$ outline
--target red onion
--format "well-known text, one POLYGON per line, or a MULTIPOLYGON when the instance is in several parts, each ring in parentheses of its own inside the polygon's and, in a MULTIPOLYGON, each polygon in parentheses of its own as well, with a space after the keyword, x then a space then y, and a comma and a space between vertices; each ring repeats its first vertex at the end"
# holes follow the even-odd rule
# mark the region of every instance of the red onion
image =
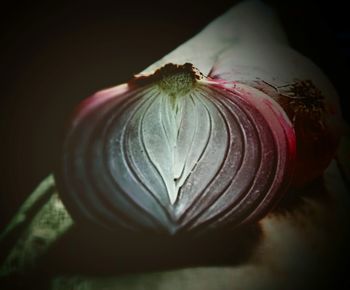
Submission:
POLYGON ((167 64, 151 75, 138 77, 125 84, 99 92, 81 103, 74 115, 68 129, 63 146, 63 156, 57 175, 57 183, 64 202, 71 213, 78 220, 87 221, 114 230, 121 227, 134 231, 147 231, 171 233, 205 231, 213 229, 232 228, 260 219, 276 204, 290 182, 295 161, 295 133, 290 120, 278 103, 259 90, 244 84, 205 77, 190 64, 181 65, 167 64))

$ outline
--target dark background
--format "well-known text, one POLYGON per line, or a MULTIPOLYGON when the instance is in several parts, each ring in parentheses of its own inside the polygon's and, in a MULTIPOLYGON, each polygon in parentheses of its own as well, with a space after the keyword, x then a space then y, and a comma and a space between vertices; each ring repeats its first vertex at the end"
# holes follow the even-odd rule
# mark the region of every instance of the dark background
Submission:
MULTIPOLYGON (((1 8, 1 38, 0 59, 1 63, 0 148, 0 229, 7 223, 18 207, 40 181, 52 171, 58 155, 60 141, 64 120, 78 101, 101 89, 127 81, 133 74, 137 73, 194 35, 205 25, 225 11, 237 1, 216 1, 212 3, 183 1, 145 1, 138 3, 131 1, 72 1, 63 0, 41 3, 12 1, 8 7, 1 8)), ((298 50, 311 58, 325 71, 336 87, 341 97, 345 115, 349 121, 348 96, 350 45, 349 23, 345 1, 332 1, 326 4, 297 1, 268 1, 280 14, 292 45, 298 50)))

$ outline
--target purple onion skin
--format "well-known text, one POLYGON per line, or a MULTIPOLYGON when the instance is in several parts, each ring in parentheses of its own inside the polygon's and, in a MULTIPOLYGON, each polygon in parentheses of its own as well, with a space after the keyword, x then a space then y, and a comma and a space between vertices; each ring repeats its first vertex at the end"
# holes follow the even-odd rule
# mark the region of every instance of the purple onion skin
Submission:
POLYGON ((246 224, 256 222, 269 212, 286 190, 292 177, 295 160, 295 134, 292 124, 279 104, 262 92, 247 85, 222 80, 205 78, 189 64, 181 65, 168 64, 150 76, 137 78, 128 83, 99 92, 83 101, 76 110, 69 124, 64 141, 61 161, 56 176, 59 192, 68 210, 75 219, 115 231, 122 228, 134 232, 149 232, 170 234, 204 232, 221 229, 233 229, 246 224))

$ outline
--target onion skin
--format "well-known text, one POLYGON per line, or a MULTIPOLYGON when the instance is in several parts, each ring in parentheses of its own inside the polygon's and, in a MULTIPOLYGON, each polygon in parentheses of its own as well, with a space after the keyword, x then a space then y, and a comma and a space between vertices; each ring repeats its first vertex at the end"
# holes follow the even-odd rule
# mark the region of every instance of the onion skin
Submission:
POLYGON ((209 76, 214 79, 224 79, 228 81, 235 81, 255 88, 263 92, 278 103, 287 114, 291 121, 295 130, 297 145, 296 167, 291 186, 298 188, 303 188, 322 176, 325 170, 335 156, 340 138, 343 133, 344 127, 336 90, 318 66, 309 59, 285 45, 279 45, 268 42, 259 43, 259 49, 255 46, 248 43, 227 50, 219 56, 211 71, 209 76))
POLYGON ((279 103, 287 114, 292 122, 295 129, 297 144, 297 155, 295 171, 292 181, 292 187, 302 188, 322 175, 336 154, 341 134, 341 130, 335 119, 338 113, 335 106, 327 100, 320 90, 315 87, 314 83, 310 80, 295 80, 294 82, 284 85, 280 88, 272 85, 264 81, 256 81, 251 83, 251 85, 267 94, 279 103))
POLYGON ((126 84, 100 92, 82 102, 78 107, 69 125, 63 146, 62 160, 56 173, 57 184, 63 201, 74 218, 81 221, 96 224, 113 231, 123 228, 132 231, 174 234, 235 228, 259 220, 276 204, 287 188, 293 174, 296 143, 294 129, 288 117, 279 104, 262 92, 250 86, 238 83, 206 78, 189 63, 182 65, 167 64, 152 75, 139 77, 126 84))

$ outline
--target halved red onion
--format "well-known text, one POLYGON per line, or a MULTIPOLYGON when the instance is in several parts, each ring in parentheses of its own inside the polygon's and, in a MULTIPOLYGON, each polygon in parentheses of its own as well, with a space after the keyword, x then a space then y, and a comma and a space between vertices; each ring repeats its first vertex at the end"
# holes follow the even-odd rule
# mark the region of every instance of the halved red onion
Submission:
POLYGON ((190 64, 178 65, 168 64, 149 76, 139 77, 126 84, 100 92, 82 102, 73 117, 64 141, 62 161, 56 175, 60 193, 69 211, 78 219, 94 223, 113 230, 122 227, 136 231, 150 231, 171 233, 227 228, 233 228, 246 223, 256 221, 267 213, 275 204, 284 192, 292 177, 295 155, 295 135, 292 125, 281 107, 271 98, 262 92, 247 85, 205 78, 190 64))

